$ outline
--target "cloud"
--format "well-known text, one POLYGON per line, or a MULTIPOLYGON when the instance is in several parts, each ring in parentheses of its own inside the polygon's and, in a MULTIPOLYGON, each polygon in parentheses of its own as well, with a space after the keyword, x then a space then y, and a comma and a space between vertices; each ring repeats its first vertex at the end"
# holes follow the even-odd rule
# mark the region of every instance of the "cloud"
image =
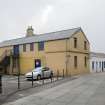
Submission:
POLYGON ((42 14, 41 19, 43 25, 47 23, 45 22, 47 22, 51 12, 52 12, 53 8, 51 5, 48 5, 45 9, 42 14))
POLYGON ((45 29, 43 28, 47 27, 48 23, 47 23, 51 17, 50 17, 53 11, 53 6, 49 5, 45 6, 44 5, 43 9, 39 10, 37 14, 34 14, 36 15, 32 17, 27 24, 30 25, 31 25, 37 29, 36 31, 40 30, 40 33, 44 31, 45 29))
POLYGON ((104 36, 105 30, 105 1, 103 0, 0 0, 0 24, 0 41, 10 39, 24 36, 25 32, 26 29, 28 25, 32 25, 34 29, 36 34, 40 33, 44 33, 54 31, 72 28, 74 27, 81 26, 83 30, 86 34, 91 44, 91 49, 94 51, 105 51, 105 49, 103 46, 105 43, 104 38, 105 40, 105 34, 104 36))

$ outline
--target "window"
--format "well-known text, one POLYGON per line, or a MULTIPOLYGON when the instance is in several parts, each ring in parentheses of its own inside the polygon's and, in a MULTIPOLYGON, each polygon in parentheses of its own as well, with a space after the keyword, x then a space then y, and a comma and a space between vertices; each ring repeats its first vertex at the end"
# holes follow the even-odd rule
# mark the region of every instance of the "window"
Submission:
POLYGON ((77 56, 74 56, 74 67, 77 68, 77 56))
POLYGON ((40 68, 41 66, 41 59, 35 59, 35 68, 40 68))
POLYGON ((74 38, 74 48, 77 48, 77 38, 74 38))
POLYGON ((23 44, 23 52, 26 52, 26 44, 23 44))
POLYGON ((39 51, 44 50, 44 42, 39 42, 38 45, 38 49, 39 51))
POLYGON ((87 43, 88 42, 84 41, 84 49, 87 50, 87 43))
POLYGON ((105 60, 104 62, 104 69, 105 67, 105 60))
POLYGON ((87 66, 87 59, 85 55, 84 60, 84 64, 86 68, 87 66))
POLYGON ((33 51, 34 49, 34 43, 30 43, 30 51, 33 51))
POLYGON ((92 61, 92 68, 94 71, 94 61, 92 61))
POLYGON ((14 45, 13 48, 13 54, 16 56, 20 55, 19 54, 19 45, 14 45))
POLYGON ((96 69, 98 66, 98 62, 96 60, 96 69))
POLYGON ((101 67, 101 60, 99 63, 100 69, 101 67))
POLYGON ((102 60, 102 72, 104 67, 104 62, 102 60))

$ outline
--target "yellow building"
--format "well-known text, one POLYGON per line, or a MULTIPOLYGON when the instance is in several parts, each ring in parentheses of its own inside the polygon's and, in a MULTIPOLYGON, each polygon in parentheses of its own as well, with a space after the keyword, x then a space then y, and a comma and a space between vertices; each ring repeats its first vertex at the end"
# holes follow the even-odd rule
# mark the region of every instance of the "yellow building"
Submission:
POLYGON ((3 72, 9 74, 14 74, 18 73, 18 69, 21 72, 19 73, 24 74, 30 71, 34 68, 40 66, 47 66, 51 68, 56 73, 58 69, 61 76, 64 69, 65 76, 66 75, 74 75, 78 74, 89 73, 89 58, 90 46, 89 42, 81 28, 77 28, 65 30, 54 32, 37 35, 36 35, 32 32, 34 31, 32 27, 28 27, 26 35, 26 37, 5 41, 0 43, 0 70, 1 70, 5 71, 3 72))

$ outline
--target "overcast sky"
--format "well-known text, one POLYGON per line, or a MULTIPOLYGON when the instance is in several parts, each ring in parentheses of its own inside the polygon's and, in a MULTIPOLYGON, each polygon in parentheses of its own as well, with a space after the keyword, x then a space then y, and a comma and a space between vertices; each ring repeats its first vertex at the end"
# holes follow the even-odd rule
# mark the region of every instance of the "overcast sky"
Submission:
POLYGON ((61 30, 68 29, 76 27, 82 27, 82 28, 89 40, 91 44, 91 49, 92 51, 105 52, 105 7, 105 0, 0 0, 0 41, 17 38, 25 36, 26 28, 30 25, 32 25, 36 34, 49 32, 61 30))

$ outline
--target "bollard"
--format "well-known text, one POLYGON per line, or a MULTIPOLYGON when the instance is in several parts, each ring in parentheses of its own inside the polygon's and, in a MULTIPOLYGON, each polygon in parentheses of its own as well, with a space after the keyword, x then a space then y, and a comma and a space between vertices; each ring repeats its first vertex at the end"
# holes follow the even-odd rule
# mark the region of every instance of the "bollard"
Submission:
POLYGON ((57 81, 59 78, 58 79, 59 76, 59 70, 57 70, 57 81))
POLYGON ((52 82, 52 76, 51 78, 51 84, 52 82))
POLYGON ((33 79, 34 81, 33 75, 33 71, 32 74, 32 88, 33 86, 33 79))
POLYGON ((2 93, 2 75, 0 75, 0 93, 2 93))
POLYGON ((20 89, 20 72, 18 75, 18 89, 20 89))
POLYGON ((52 84, 53 73, 51 75, 51 82, 52 84))
POLYGON ((44 84, 44 71, 42 71, 42 78, 43 76, 42 80, 42 84, 44 84))
POLYGON ((63 70, 63 79, 64 77, 64 68, 63 70))

